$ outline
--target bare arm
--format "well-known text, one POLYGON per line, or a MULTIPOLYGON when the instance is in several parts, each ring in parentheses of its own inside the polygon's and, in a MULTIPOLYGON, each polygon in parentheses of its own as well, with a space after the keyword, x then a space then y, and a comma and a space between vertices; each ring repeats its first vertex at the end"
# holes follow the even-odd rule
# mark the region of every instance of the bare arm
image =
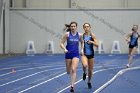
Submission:
POLYGON ((97 47, 99 46, 98 40, 96 38, 94 34, 92 34, 92 37, 94 41, 91 42, 97 47))
POLYGON ((129 33, 129 35, 128 33, 125 39, 128 43, 130 42, 130 38, 132 34, 133 33, 129 33))
POLYGON ((84 54, 83 49, 84 51, 84 44, 83 35, 79 33, 79 35, 81 43, 81 54, 83 55, 84 54))
POLYGON ((60 43, 60 47, 64 50, 64 53, 67 53, 68 52, 64 44, 67 39, 69 32, 66 32, 62 38, 60 43))
POLYGON ((138 32, 138 36, 140 39, 140 34, 138 32))

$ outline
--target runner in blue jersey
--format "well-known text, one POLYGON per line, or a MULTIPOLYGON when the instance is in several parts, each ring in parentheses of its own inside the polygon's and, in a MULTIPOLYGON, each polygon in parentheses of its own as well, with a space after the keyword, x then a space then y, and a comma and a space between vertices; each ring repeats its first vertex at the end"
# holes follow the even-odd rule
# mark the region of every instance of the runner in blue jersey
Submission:
POLYGON ((140 36, 140 34, 138 32, 138 25, 133 25, 132 32, 128 34, 126 40, 129 44, 129 56, 130 54, 129 58, 127 66, 126 64, 127 68, 130 67, 131 61, 133 60, 133 56, 136 51, 138 47, 138 39, 140 36))
POLYGON ((83 26, 83 28, 85 32, 83 35, 84 45, 82 47, 83 52, 82 50, 82 57, 81 55, 82 60, 83 70, 84 74, 83 72, 83 80, 87 79, 86 78, 86 68, 88 64, 88 80, 87 85, 88 83, 88 88, 91 89, 92 88, 91 81, 93 68, 94 62, 94 51, 93 46, 99 47, 98 46, 98 42, 94 34, 92 33, 91 32, 91 25, 89 23, 85 23, 83 26))
POLYGON ((66 66, 67 74, 71 74, 69 73, 72 72, 71 81, 71 87, 70 92, 74 92, 74 83, 76 79, 76 71, 79 61, 79 55, 80 57, 79 52, 79 42, 83 43, 81 42, 83 42, 82 37, 82 35, 78 32, 77 32, 76 28, 77 30, 77 23, 75 22, 71 22, 70 25, 70 31, 65 33, 63 37, 62 38, 61 43, 60 45, 63 50, 64 50, 65 56, 66 66), (67 43, 66 48, 64 44, 67 40, 67 43))

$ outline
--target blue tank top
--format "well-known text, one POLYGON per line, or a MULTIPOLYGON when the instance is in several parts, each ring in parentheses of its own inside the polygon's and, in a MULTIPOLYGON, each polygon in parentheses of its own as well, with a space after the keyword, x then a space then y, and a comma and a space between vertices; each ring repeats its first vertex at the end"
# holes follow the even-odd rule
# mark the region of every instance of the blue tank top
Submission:
POLYGON ((130 45, 137 46, 138 44, 138 40, 139 34, 137 32, 133 32, 130 39, 130 45))
POLYGON ((69 37, 68 35, 66 48, 67 49, 69 53, 79 53, 79 42, 80 40, 78 32, 77 31, 75 36, 74 37, 70 31, 69 33, 69 37))
POLYGON ((84 46, 84 54, 86 55, 90 55, 94 54, 93 44, 88 44, 88 42, 89 40, 94 41, 92 37, 92 36, 91 32, 89 36, 88 36, 84 34, 83 33, 84 46))

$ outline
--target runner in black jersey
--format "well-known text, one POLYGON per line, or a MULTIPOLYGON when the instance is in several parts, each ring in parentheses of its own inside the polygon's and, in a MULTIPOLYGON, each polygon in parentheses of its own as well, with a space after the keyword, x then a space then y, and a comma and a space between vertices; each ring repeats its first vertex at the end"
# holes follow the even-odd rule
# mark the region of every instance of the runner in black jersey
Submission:
POLYGON ((127 35, 126 41, 128 42, 129 46, 129 56, 130 54, 129 58, 127 66, 126 64, 127 68, 130 67, 131 61, 133 60, 133 56, 138 47, 138 39, 140 36, 140 34, 138 32, 138 25, 133 25, 132 32, 127 35))
POLYGON ((91 81, 93 68, 94 62, 94 47, 93 49, 94 46, 98 47, 98 42, 94 34, 92 33, 91 32, 91 27, 89 23, 85 23, 83 26, 83 28, 85 32, 83 35, 84 45, 83 46, 83 50, 81 58, 82 58, 83 72, 84 72, 83 75, 83 80, 87 79, 86 78, 86 68, 88 65, 88 80, 87 85, 88 83, 88 88, 91 89, 92 88, 91 81))

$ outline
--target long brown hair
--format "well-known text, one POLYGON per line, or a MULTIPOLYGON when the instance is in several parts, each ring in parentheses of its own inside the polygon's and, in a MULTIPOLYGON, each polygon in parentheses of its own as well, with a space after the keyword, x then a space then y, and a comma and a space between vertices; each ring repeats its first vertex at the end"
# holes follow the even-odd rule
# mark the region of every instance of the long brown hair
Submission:
POLYGON ((71 24, 75 24, 77 28, 78 23, 77 25, 77 22, 71 22, 69 26, 71 26, 71 24))

